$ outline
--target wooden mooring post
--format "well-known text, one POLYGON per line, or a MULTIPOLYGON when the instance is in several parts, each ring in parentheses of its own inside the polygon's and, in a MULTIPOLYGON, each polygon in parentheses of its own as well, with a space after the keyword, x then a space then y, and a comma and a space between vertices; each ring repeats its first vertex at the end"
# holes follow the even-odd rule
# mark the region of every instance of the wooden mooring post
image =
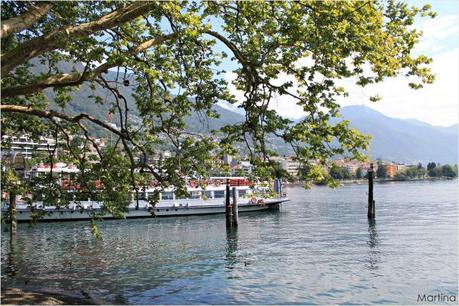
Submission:
POLYGON ((235 186, 232 189, 232 204, 231 201, 230 182, 229 178, 226 183, 226 193, 225 206, 226 224, 227 228, 231 228, 239 226, 238 225, 238 208, 237 203, 238 193, 235 186))
POLYGON ((374 174, 373 163, 371 163, 370 166, 370 168, 368 172, 368 180, 369 184, 368 197, 368 214, 367 212, 368 219, 374 219, 375 217, 375 202, 373 198, 373 182, 374 174))
POLYGON ((230 188, 230 181, 231 180, 227 179, 226 184, 226 188, 225 207, 226 225, 228 227, 232 227, 232 209, 231 205, 230 188))
POLYGON ((238 191, 235 186, 232 189, 233 194, 232 213, 232 225, 233 227, 237 227, 238 225, 238 191))

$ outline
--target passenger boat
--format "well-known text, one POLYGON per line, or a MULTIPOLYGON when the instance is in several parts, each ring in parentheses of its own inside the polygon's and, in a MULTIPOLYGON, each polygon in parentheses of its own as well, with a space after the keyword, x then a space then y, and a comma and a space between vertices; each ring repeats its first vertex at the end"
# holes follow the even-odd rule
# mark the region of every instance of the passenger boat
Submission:
MULTIPOLYGON (((226 187, 227 183, 236 190, 238 209, 239 213, 278 209, 282 203, 289 201, 282 189, 282 185, 279 180, 275 180, 274 193, 270 187, 254 185, 243 177, 214 177, 207 181, 208 185, 204 187, 195 181, 191 180, 187 187, 190 198, 177 198, 172 187, 159 192, 159 200, 153 207, 148 200, 157 191, 156 187, 150 186, 138 193, 139 199, 133 199, 124 218, 139 218, 196 215, 225 213, 226 187)), ((87 220, 101 212, 101 203, 90 199, 83 201, 71 201, 67 207, 44 206, 42 201, 37 201, 30 205, 17 200, 16 215, 18 221, 31 221, 35 216, 40 215, 39 221, 83 220, 87 220)), ((106 219, 114 218, 109 214, 105 214, 99 217, 106 219)), ((6 212, 8 208, 7 204, 2 203, 2 212, 6 212)), ((230 191, 231 203, 233 198, 232 191, 230 191)))

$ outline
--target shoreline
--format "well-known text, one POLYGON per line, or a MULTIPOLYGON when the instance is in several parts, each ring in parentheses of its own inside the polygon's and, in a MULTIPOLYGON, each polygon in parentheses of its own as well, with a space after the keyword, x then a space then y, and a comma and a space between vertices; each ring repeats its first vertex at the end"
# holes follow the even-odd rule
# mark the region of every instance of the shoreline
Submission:
POLYGON ((90 293, 83 290, 79 292, 75 292, 59 290, 52 290, 48 288, 42 288, 14 287, 2 286, 1 291, 1 304, 4 305, 103 305, 108 303, 95 297, 90 293))
MULTIPOLYGON (((432 178, 428 177, 430 178, 408 179, 399 179, 393 178, 391 179, 387 178, 383 179, 375 178, 373 183, 401 182, 409 182, 432 181, 442 181, 455 180, 458 178, 448 178, 444 177, 440 178, 435 178, 437 177, 432 178)), ((366 184, 368 183, 368 179, 350 179, 348 180, 336 180, 342 185, 352 185, 356 184, 357 185, 366 184)), ((303 181, 297 181, 295 182, 289 182, 288 181, 287 186, 303 186, 307 182, 303 181)), ((317 186, 325 186, 326 184, 319 183, 313 182, 312 185, 317 186)))

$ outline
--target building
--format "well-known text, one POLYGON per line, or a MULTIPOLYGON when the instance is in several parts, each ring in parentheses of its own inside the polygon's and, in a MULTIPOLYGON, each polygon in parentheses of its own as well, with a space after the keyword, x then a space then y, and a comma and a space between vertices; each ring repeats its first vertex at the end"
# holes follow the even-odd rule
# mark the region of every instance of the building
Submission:
POLYGON ((231 165, 231 171, 233 175, 240 175, 247 176, 251 174, 252 173, 253 165, 248 161, 243 160, 241 161, 237 161, 237 163, 234 159, 233 162, 231 165))
POLYGON ((300 162, 295 160, 291 157, 287 156, 288 157, 272 157, 271 159, 274 161, 278 162, 281 166, 289 175, 293 177, 297 177, 299 176, 300 166, 300 162))
POLYGON ((410 164, 401 163, 397 163, 396 165, 397 169, 397 172, 402 172, 409 168, 416 167, 416 165, 410 164))
POLYGON ((41 152, 49 154, 55 150, 56 144, 55 140, 51 138, 40 137, 39 141, 35 141, 31 139, 26 135, 18 136, 8 136, 4 135, 2 138, 2 149, 1 153, 2 157, 6 155, 21 155, 28 159, 32 158, 33 152, 41 152))
POLYGON ((397 165, 390 163, 392 164, 389 164, 385 165, 386 169, 387 176, 388 178, 392 178, 395 177, 395 176, 397 172, 397 165))
MULTIPOLYGON (((365 164, 357 161, 351 160, 338 160, 334 163, 338 166, 346 169, 351 175, 355 175, 356 173, 358 168, 362 168, 366 165, 365 164)), ((368 167, 369 169, 369 165, 368 163, 368 167)))
POLYGON ((227 165, 231 165, 233 158, 232 156, 228 154, 224 154, 222 160, 223 164, 227 165))
POLYGON ((52 171, 52 173, 56 176, 64 174, 75 174, 80 172, 80 171, 77 167, 73 165, 60 162, 53 164, 53 166, 51 170, 51 165, 49 164, 42 163, 35 166, 30 170, 30 176, 33 177, 42 176, 48 174, 52 171))

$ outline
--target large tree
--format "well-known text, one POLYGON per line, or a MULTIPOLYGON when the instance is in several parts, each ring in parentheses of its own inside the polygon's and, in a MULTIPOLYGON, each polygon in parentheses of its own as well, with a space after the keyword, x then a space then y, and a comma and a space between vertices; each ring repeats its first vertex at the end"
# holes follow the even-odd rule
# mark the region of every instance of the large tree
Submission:
MULTIPOLYGON (((346 89, 337 85, 338 80, 349 79, 363 87, 399 75, 407 75, 408 85, 416 89, 434 80, 427 65, 432 60, 422 55, 414 56, 412 50, 422 34, 412 26, 417 15, 434 17, 429 7, 416 8, 399 1, 337 1, 213 2, 205 1, 149 2, 104 1, 82 2, 42 2, 2 1, 1 54, 2 134, 27 134, 33 136, 50 135, 62 143, 66 154, 45 156, 52 163, 61 158, 78 166, 81 171, 74 179, 80 184, 79 192, 83 197, 94 193, 94 181, 102 181, 103 190, 97 194, 111 211, 123 210, 130 199, 122 195, 132 186, 136 189, 152 177, 162 186, 173 185, 181 186, 186 175, 206 175, 214 163, 214 155, 233 152, 235 143, 243 143, 249 148, 251 161, 256 167, 255 174, 262 176, 274 173, 265 168, 276 164, 269 159, 276 153, 269 150, 268 137, 278 137, 290 145, 310 177, 322 175, 320 169, 335 155, 362 158, 361 150, 367 148, 368 138, 348 126, 347 120, 331 125, 330 118, 339 116, 338 96, 346 96, 346 89), (196 111, 211 117, 218 116, 211 107, 220 101, 235 103, 245 112, 245 121, 236 125, 224 127, 214 135, 194 135, 188 131, 183 118, 196 111), (73 97, 72 92, 79 91, 82 86, 88 86, 95 92, 79 103, 107 103, 121 128, 115 128, 105 120, 90 113, 69 114, 67 108, 73 97), (304 109, 305 117, 295 124, 279 115, 272 107, 273 100, 282 102, 284 97, 292 99, 304 109), (115 145, 102 150, 92 138, 89 126, 98 126, 115 136, 115 145), (164 142, 173 147, 174 154, 155 167, 146 162, 164 142), (224 77, 224 68, 233 67, 235 88, 243 92, 243 99, 236 102, 224 77), (140 121, 133 123, 131 115, 133 111, 122 91, 125 85, 132 89, 140 121), (87 152, 92 145, 97 151, 96 158, 87 152), (100 95, 97 88, 104 88, 109 94, 100 95), (78 134, 81 141, 73 141, 78 134), (59 108, 50 108, 51 102, 59 108)), ((29 182, 28 188, 44 194, 46 203, 59 204, 66 195, 50 174, 46 180, 29 182)))

